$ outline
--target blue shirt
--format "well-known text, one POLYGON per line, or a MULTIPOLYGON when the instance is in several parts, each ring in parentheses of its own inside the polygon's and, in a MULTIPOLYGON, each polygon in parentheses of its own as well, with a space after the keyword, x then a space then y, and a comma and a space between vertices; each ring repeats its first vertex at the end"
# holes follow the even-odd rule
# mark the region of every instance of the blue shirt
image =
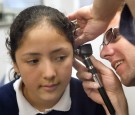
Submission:
MULTIPOLYGON (((72 101, 69 111, 61 111, 53 110, 45 115, 106 115, 106 114, 102 106, 94 102, 88 97, 87 96, 83 89, 82 84, 83 83, 79 80, 74 78, 71 78, 70 85, 70 91, 71 103, 72 101)), ((13 81, 1 87, 0 88, 0 115, 19 115, 19 111, 16 97, 16 93, 13 87, 13 85, 15 81, 13 81)), ((24 107, 25 109, 25 106, 24 107)))

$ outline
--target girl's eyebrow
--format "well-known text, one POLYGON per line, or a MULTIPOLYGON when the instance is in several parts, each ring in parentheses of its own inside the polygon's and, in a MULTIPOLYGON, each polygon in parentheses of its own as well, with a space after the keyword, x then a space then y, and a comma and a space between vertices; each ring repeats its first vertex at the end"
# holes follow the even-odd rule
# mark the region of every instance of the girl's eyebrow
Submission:
POLYGON ((51 54, 54 54, 60 52, 65 52, 69 51, 68 48, 64 47, 59 47, 61 48, 58 48, 54 50, 51 51, 51 54))
MULTIPOLYGON (((43 55, 41 53, 29 52, 22 55, 23 56, 38 56, 43 55)), ((56 49, 51 51, 51 54, 56 53, 61 51, 65 51, 66 49, 66 52, 68 48, 66 48, 60 47, 62 48, 58 48, 56 49)))
POLYGON ((38 53, 29 52, 22 55, 23 56, 38 56, 42 54, 38 53))
POLYGON ((66 48, 58 48, 54 50, 50 53, 56 53, 63 50, 68 49, 66 48))

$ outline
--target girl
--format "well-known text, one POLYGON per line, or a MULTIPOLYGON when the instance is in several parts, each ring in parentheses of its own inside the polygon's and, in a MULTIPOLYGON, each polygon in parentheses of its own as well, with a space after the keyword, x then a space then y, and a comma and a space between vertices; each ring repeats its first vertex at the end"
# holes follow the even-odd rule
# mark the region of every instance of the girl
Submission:
POLYGON ((40 113, 48 115, 105 115, 104 111, 101 105, 97 104, 88 98, 84 92, 82 86, 81 81, 71 77, 73 61, 74 57, 73 50, 74 52, 73 41, 73 31, 74 29, 72 24, 62 13, 55 9, 50 7, 40 5, 30 7, 21 12, 16 18, 11 26, 10 31, 10 37, 6 40, 6 44, 13 62, 15 73, 15 77, 18 76, 15 80, 4 86, 0 88, 0 115, 35 115, 40 113))

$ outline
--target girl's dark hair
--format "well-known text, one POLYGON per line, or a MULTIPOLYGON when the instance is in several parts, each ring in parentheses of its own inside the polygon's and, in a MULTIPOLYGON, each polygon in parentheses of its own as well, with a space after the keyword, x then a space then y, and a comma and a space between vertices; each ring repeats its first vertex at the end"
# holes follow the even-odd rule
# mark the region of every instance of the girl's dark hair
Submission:
MULTIPOLYGON (((33 6, 26 9, 19 13, 19 14, 15 19, 11 25, 10 29, 9 38, 6 39, 6 46, 9 52, 11 58, 13 62, 16 62, 16 59, 15 54, 17 50, 21 45, 21 42, 23 38, 24 34, 27 30, 32 28, 33 27, 38 26, 38 24, 43 24, 40 22, 44 21, 48 23, 55 28, 64 35, 65 35, 68 41, 71 42, 72 46, 75 46, 73 45, 74 39, 74 34, 73 36, 74 27, 73 25, 67 18, 64 14, 60 12, 56 9, 47 6, 41 5, 36 5, 38 6, 33 6)), ((15 73, 14 75, 15 77, 17 73, 15 73)))

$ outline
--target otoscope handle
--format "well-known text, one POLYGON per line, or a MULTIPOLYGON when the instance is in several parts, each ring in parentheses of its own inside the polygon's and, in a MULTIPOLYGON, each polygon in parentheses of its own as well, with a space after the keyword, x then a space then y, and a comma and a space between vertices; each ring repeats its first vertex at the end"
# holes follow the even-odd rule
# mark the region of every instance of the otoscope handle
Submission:
POLYGON ((104 88, 105 87, 100 87, 98 90, 101 96, 104 101, 104 104, 105 102, 107 109, 108 107, 108 111, 109 111, 111 115, 115 115, 115 111, 113 107, 107 94, 104 88))
POLYGON ((111 115, 115 115, 115 111, 108 96, 100 80, 95 67, 93 65, 90 59, 86 56, 84 56, 84 62, 87 68, 88 68, 88 72, 92 73, 94 81, 95 81, 100 84, 98 85, 100 86, 98 90, 105 104, 108 109, 108 111, 109 111, 111 115))
POLYGON ((94 67, 91 61, 88 57, 84 56, 84 62, 86 66, 88 69, 88 71, 92 73, 93 74, 97 73, 96 69, 94 67))

